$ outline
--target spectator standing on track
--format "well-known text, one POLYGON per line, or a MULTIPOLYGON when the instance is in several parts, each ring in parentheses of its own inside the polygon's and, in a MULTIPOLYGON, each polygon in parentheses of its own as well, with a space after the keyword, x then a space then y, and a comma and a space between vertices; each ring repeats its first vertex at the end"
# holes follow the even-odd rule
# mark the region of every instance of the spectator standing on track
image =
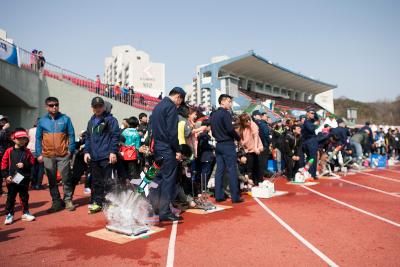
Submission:
POLYGON ((398 160, 399 159, 400 151, 400 134, 399 129, 396 128, 395 131, 394 135, 395 141, 395 160, 398 160))
POLYGON ((370 133, 368 129, 365 129, 361 132, 359 132, 355 134, 351 137, 350 142, 351 146, 355 149, 354 158, 354 159, 359 166, 361 166, 363 155, 363 148, 365 144, 369 142, 369 137, 370 133))
POLYGON ((269 138, 270 133, 269 128, 267 122, 262 119, 263 114, 258 111, 254 111, 252 115, 253 115, 254 121, 257 125, 259 128, 259 136, 263 146, 263 149, 258 156, 259 166, 259 181, 263 181, 265 171, 269 153, 270 137, 269 138))
POLYGON ((132 155, 130 159, 124 155, 124 163, 126 171, 128 175, 129 180, 133 179, 137 179, 140 173, 138 161, 139 150, 141 145, 141 138, 137 129, 139 122, 137 118, 133 116, 128 119, 128 127, 122 131, 121 137, 124 139, 123 146, 131 148, 130 154, 132 155))
MULTIPOLYGON (((45 189, 45 188, 42 184, 44 172, 44 166, 43 162, 39 162, 37 157, 35 157, 35 161, 33 166, 32 168, 31 181, 32 189, 37 190, 45 189)), ((31 151, 34 156, 35 154, 36 140, 37 124, 39 120, 39 118, 38 118, 35 123, 33 127, 28 130, 29 142, 27 148, 31 151)))
POLYGON ((316 170, 317 172, 318 152, 318 140, 315 131, 318 126, 318 118, 314 108, 307 108, 306 119, 303 126, 302 131, 303 143, 304 151, 307 156, 307 161, 314 158, 314 162, 310 167, 309 171, 311 175, 314 179, 317 179, 316 170))
POLYGON ((217 110, 212 113, 210 118, 212 135, 213 135, 217 142, 216 149, 216 163, 217 165, 215 177, 215 198, 217 202, 225 201, 226 199, 224 195, 223 184, 223 178, 225 171, 229 178, 229 182, 231 197, 233 203, 239 203, 245 201, 240 197, 239 190, 237 170, 237 160, 236 147, 234 141, 240 141, 240 137, 236 132, 232 124, 232 116, 229 111, 232 106, 232 96, 225 94, 221 94, 218 99, 218 102, 220 106, 217 110))
POLYGON ((301 135, 301 127, 298 125, 292 125, 291 128, 284 137, 283 141, 282 146, 283 157, 285 161, 286 176, 290 181, 294 179, 296 173, 300 166, 299 165, 301 157, 302 152, 301 135))
POLYGON ((54 97, 48 97, 45 101, 48 113, 39 120, 38 123, 36 132, 35 151, 38 161, 43 162, 46 174, 48 178, 50 192, 52 199, 52 207, 47 211, 50 213, 56 212, 64 209, 64 204, 67 209, 71 211, 75 210, 75 207, 72 201, 73 193, 73 189, 70 171, 70 159, 75 150, 75 135, 73 126, 70 118, 64 114, 59 112, 59 100, 54 97), (57 182, 57 171, 58 169, 62 177, 64 196, 64 203, 61 199, 57 182))
POLYGON ((87 164, 90 164, 92 181, 92 199, 93 203, 88 206, 90 213, 95 213, 101 211, 105 198, 106 193, 110 190, 110 180, 112 177, 113 168, 117 161, 117 155, 119 150, 118 143, 119 143, 120 131, 117 120, 111 113, 106 111, 104 100, 100 97, 96 97, 92 99, 91 104, 94 114, 88 122, 86 140, 84 150, 85 153, 84 160, 87 164))
POLYGON ((138 130, 142 137, 147 133, 148 127, 148 117, 146 113, 140 113, 139 115, 139 119, 140 123, 138 129, 138 130))
POLYGON ((240 144, 244 149, 246 153, 247 163, 247 172, 252 180, 257 184, 262 182, 261 175, 259 173, 259 163, 258 158, 260 154, 264 149, 262 142, 259 135, 259 128, 256 123, 252 121, 249 115, 244 113, 239 116, 240 122, 240 144))
POLYGON ((201 126, 206 126, 205 131, 201 132, 198 137, 197 154, 198 160, 199 158, 201 173, 201 177, 207 177, 207 181, 210 176, 212 171, 212 165, 215 159, 214 144, 213 139, 210 134, 211 129, 211 125, 209 120, 204 120, 201 124, 201 126))
POLYGON ((8 194, 5 209, 7 213, 4 224, 8 225, 12 223, 14 214, 14 208, 17 195, 18 193, 22 204, 23 214, 21 219, 25 221, 32 221, 36 218, 29 213, 29 188, 31 169, 34 163, 34 158, 31 152, 26 146, 29 142, 29 138, 26 131, 23 129, 18 129, 12 134, 12 138, 15 144, 14 146, 7 149, 1 162, 1 168, 2 174, 6 179, 8 194), (17 176, 22 176, 21 180, 18 182, 14 180, 17 176))
POLYGON ((365 124, 358 132, 362 133, 366 131, 364 130, 368 130, 370 134, 369 135, 367 142, 364 143, 363 148, 363 152, 370 155, 372 147, 374 143, 373 132, 371 128, 370 127, 370 123, 368 120, 365 124))
POLYGON ((178 114, 177 109, 184 101, 186 93, 181 87, 174 87, 170 92, 168 97, 165 97, 161 102, 157 104, 153 111, 150 124, 153 138, 154 138, 154 156, 155 160, 164 159, 159 173, 153 181, 158 184, 158 188, 151 188, 149 197, 155 213, 159 215, 160 221, 175 221, 180 219, 171 212, 170 205, 175 196, 175 192, 178 167, 178 163, 182 158, 178 141, 178 114))
POLYGON ((385 136, 382 126, 376 133, 374 139, 374 146, 378 154, 382 155, 386 154, 385 140, 385 136))
POLYGON ((272 132, 272 142, 273 148, 275 151, 277 165, 277 169, 278 173, 282 173, 282 149, 281 144, 282 146, 282 140, 285 133, 285 129, 283 126, 281 121, 277 121, 274 126, 272 132))

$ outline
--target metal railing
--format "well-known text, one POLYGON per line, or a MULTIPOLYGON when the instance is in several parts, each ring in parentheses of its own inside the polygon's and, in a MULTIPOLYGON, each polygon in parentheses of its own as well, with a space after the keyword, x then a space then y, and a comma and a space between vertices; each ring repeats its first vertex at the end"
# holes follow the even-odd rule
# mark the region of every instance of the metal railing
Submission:
POLYGON ((86 89, 91 92, 104 96, 140 109, 151 111, 160 100, 154 97, 144 94, 139 93, 117 94, 114 91, 114 86, 99 83, 89 78, 71 71, 62 68, 49 62, 42 62, 37 55, 5 40, 0 38, 3 41, 11 45, 16 47, 18 54, 18 63, 19 67, 32 71, 41 73, 45 76, 75 85, 86 89))

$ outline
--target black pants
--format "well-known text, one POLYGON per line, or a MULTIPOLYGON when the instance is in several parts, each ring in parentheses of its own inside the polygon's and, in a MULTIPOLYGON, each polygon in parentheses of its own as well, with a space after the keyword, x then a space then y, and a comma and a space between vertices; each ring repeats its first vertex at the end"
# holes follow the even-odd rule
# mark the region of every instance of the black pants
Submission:
POLYGON ((134 179, 138 179, 140 174, 140 172, 139 174, 140 169, 139 165, 138 160, 134 160, 130 161, 124 161, 124 165, 127 176, 128 179, 130 180, 134 179))
POLYGON ((286 175, 289 180, 293 180, 297 171, 298 171, 300 163, 299 161, 295 161, 290 157, 284 154, 285 166, 286 171, 286 175))
POLYGON ((32 166, 31 180, 31 184, 34 186, 41 186, 42 184, 44 173, 44 164, 38 162, 37 158, 35 158, 35 162, 33 168, 32 166))
MULTIPOLYGON (((93 191, 92 192, 92 202, 94 202, 101 206, 105 200, 105 195, 112 190, 112 186, 114 183, 112 179, 112 174, 113 166, 110 164, 108 159, 97 161, 91 161, 91 167, 92 187, 93 191)), ((117 179, 116 177, 113 179, 117 179)))
POLYGON ((266 170, 267 166, 268 157, 269 153, 269 151, 268 149, 264 149, 258 156, 258 163, 259 167, 258 172, 258 179, 254 182, 258 183, 262 182, 264 179, 264 174, 266 170))
POLYGON ((17 194, 19 194, 23 210, 23 214, 29 211, 29 203, 28 205, 29 197, 28 188, 29 183, 22 183, 25 181, 22 181, 21 184, 11 183, 7 185, 8 191, 6 205, 5 209, 7 213, 14 214, 14 210, 17 194))
POLYGON ((256 184, 259 180, 259 168, 258 155, 255 153, 246 153, 247 163, 247 171, 249 175, 250 179, 252 179, 256 184))

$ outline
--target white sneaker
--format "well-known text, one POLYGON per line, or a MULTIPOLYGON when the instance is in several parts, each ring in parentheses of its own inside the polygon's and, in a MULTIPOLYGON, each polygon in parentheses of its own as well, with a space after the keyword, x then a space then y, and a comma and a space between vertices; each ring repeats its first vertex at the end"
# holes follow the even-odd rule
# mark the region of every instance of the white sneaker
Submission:
POLYGON ((13 220, 13 215, 9 213, 6 217, 4 224, 7 225, 8 225, 12 224, 13 220))
POLYGON ((89 188, 84 188, 84 194, 91 194, 91 189, 89 188))
POLYGON ((31 215, 28 211, 28 213, 24 213, 21 218, 23 221, 33 221, 35 220, 35 216, 31 215))

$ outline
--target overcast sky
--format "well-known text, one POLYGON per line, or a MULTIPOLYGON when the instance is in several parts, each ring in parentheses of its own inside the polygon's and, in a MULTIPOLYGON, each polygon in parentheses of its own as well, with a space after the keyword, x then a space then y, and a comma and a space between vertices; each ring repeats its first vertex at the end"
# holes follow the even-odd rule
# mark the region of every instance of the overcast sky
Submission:
POLYGON ((379 99, 392 99, 400 94, 400 1, 330 1, 326 0, 282 1, 219 1, 215 0, 187 1, 81 1, 22 1, 14 0, 1 3, 0 25, 17 44, 29 50, 36 48, 44 51, 47 61, 92 78, 97 74, 103 74, 105 56, 110 56, 112 46, 126 44, 149 53, 152 61, 166 63, 166 89, 178 85, 182 86, 189 83, 195 74, 195 66, 210 62, 211 57, 219 55, 237 56, 251 50, 268 59, 290 69, 339 86, 335 91, 335 97, 344 96, 363 101, 371 101, 379 99))

